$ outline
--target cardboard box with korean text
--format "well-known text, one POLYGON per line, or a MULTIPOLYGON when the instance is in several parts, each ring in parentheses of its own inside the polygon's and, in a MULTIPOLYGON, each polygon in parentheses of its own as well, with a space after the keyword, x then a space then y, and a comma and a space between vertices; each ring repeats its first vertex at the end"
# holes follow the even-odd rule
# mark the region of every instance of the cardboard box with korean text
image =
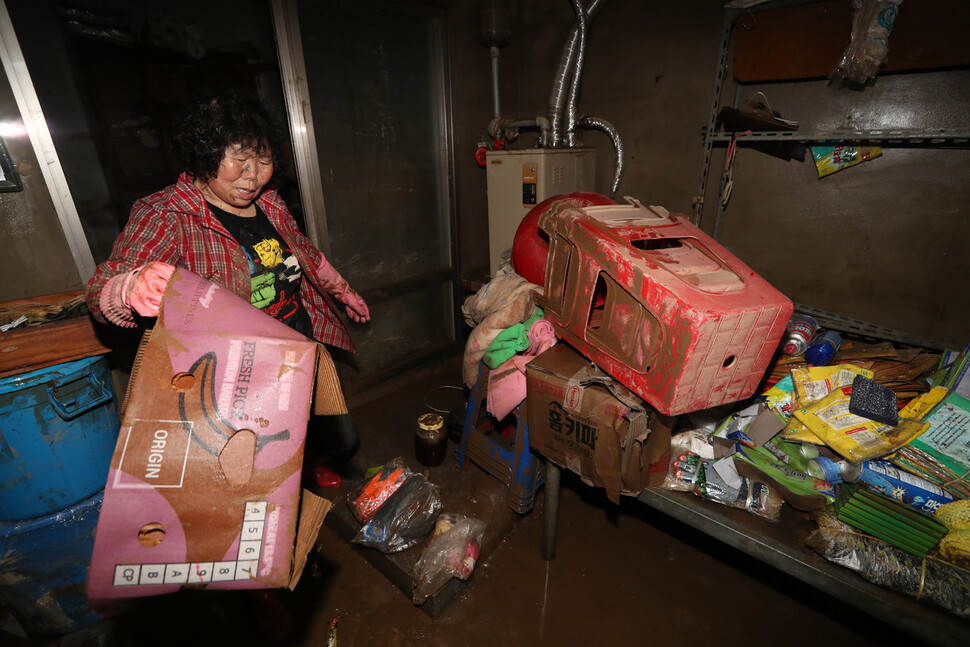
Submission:
POLYGON ((527 404, 531 447, 556 464, 577 473, 589 484, 605 488, 611 501, 618 502, 620 494, 636 495, 647 486, 662 484, 669 464, 671 431, 675 418, 661 415, 623 385, 613 379, 565 343, 560 343, 535 358, 527 366, 528 395, 527 404))
POLYGON ((88 594, 95 608, 112 600, 169 593, 184 587, 229 589, 286 587, 294 585, 330 502, 304 491, 301 504, 301 474, 307 424, 314 395, 335 413, 346 411, 332 361, 322 347, 257 309, 227 289, 179 268, 169 283, 157 323, 142 340, 123 407, 121 430, 106 484, 88 576, 88 594))

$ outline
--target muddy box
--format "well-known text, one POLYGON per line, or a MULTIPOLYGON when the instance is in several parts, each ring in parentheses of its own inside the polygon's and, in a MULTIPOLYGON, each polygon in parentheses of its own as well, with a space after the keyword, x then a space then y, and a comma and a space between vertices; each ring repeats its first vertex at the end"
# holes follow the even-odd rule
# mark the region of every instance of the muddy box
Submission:
MULTIPOLYGON (((343 403, 327 351, 227 290, 185 270, 177 270, 168 286, 158 322, 142 342, 122 412, 121 428, 106 484, 88 578, 88 593, 93 601, 154 595, 189 587, 222 589, 284 587, 294 583, 307 547, 297 545, 298 520, 320 527, 328 502, 300 492, 305 435, 314 391, 324 382, 343 403)), ((316 534, 305 526, 299 530, 312 540, 316 534)))
POLYGON ((560 343, 539 356, 527 365, 528 413, 531 446, 549 460, 580 475, 586 483, 605 488, 611 501, 618 502, 620 494, 635 495, 649 485, 660 485, 666 474, 669 461, 671 429, 675 419, 662 415, 565 343, 560 343))

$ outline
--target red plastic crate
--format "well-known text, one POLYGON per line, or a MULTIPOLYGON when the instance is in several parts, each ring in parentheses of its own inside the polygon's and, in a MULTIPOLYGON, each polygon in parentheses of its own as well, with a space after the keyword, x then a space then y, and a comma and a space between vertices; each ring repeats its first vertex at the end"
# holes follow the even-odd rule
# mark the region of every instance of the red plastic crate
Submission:
POLYGON ((544 294, 537 299, 560 337, 664 414, 675 415, 741 400, 753 394, 777 348, 794 308, 791 301, 686 218, 659 207, 647 208, 629 197, 629 204, 564 209, 542 215, 538 227, 551 238, 544 294))

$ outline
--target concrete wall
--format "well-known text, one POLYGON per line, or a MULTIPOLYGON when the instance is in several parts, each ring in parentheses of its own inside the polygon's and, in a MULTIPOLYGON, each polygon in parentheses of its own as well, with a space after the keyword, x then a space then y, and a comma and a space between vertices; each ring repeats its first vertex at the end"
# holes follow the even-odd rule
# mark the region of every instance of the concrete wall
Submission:
MULTIPOLYGON (((937 342, 962 346, 970 339, 970 298, 961 278, 969 275, 970 256, 962 250, 970 240, 970 199, 970 152, 964 150, 886 148, 882 157, 819 180, 813 162, 785 161, 748 148, 737 153, 731 199, 719 218, 717 204, 725 147, 713 151, 701 225, 710 234, 720 218, 719 240, 796 302, 855 320, 937 342)), ((703 134, 710 117, 723 27, 724 3, 719 0, 688 0, 672 3, 607 0, 591 25, 578 111, 612 121, 624 141, 626 169, 617 196, 628 195, 690 215, 704 165, 703 134)), ((764 90, 774 109, 812 131, 841 128, 970 128, 970 78, 965 71, 883 76, 862 92, 837 90, 819 82, 734 87, 729 67, 722 100, 727 105, 764 90)), ((487 251, 481 246, 488 228, 483 172, 476 176, 469 157, 492 115, 488 50, 476 42, 477 25, 469 2, 453 3, 452 34, 456 72, 456 142, 459 153, 459 205, 462 256, 466 274, 482 275, 487 269, 487 251)), ((502 115, 522 120, 548 114, 548 99, 562 46, 575 18, 569 0, 512 1, 512 39, 500 57, 502 115)), ((597 148, 597 191, 607 194, 612 177, 613 148, 606 136, 597 131, 585 131, 583 144, 597 148)), ((528 148, 535 136, 525 133, 513 147, 528 148)))
MULTIPOLYGON (((965 150, 886 149, 882 157, 819 181, 811 162, 788 162, 743 148, 736 159, 732 198, 720 220, 719 238, 736 254, 798 303, 951 345, 964 345, 970 335, 970 302, 959 280, 968 274, 970 256, 961 249, 970 239, 970 220, 965 216, 970 190, 970 153, 965 150)), ((591 26, 579 110, 614 123, 625 145, 625 172, 618 193, 690 215, 704 166, 703 133, 708 124, 722 32, 723 0, 685 0, 670 3, 607 0, 591 26)), ((810 129, 845 127, 970 127, 970 85, 966 70, 930 74, 881 77, 875 86, 858 93, 831 90, 822 83, 782 83, 741 89, 742 99, 764 89, 774 108, 810 129)), ((464 277, 482 281, 488 266, 485 172, 474 163, 474 152, 493 114, 489 50, 479 42, 481 0, 447 1, 448 39, 454 125, 456 201, 459 225, 459 263, 464 277)), ((549 94, 562 47, 575 18, 570 0, 511 0, 511 41, 500 53, 500 93, 502 116, 524 120, 547 115, 549 94)), ((599 131, 584 131, 583 144, 597 149, 597 191, 607 193, 613 171, 613 147, 599 131)), ((712 233, 718 215, 717 196, 724 146, 714 149, 701 227, 712 233)), ((89 150, 80 120, 69 134, 73 147, 84 154, 89 150)), ((60 258, 39 232, 34 239, 38 258, 60 258)), ((79 206, 90 214, 105 210, 107 203, 94 195, 79 206)), ((47 265, 58 288, 68 289, 77 281, 47 265)), ((536 135, 525 130, 513 147, 530 148, 536 135)), ((204 24, 208 37, 220 38, 217 23, 204 24)), ((44 281, 23 283, 28 293, 38 293, 44 281)), ((727 103, 734 102, 735 90, 729 81, 723 94, 727 103)), ((68 181, 103 185, 96 175, 68 181)), ((102 2, 100 8, 118 7, 117 2, 102 2)), ((250 13, 260 3, 242 3, 250 13)), ((235 28, 238 41, 250 37, 235 28)))

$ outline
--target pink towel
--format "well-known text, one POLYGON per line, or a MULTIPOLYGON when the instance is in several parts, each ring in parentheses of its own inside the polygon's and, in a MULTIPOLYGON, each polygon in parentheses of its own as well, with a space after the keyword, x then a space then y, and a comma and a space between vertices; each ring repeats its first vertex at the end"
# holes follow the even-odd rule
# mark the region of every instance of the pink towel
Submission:
POLYGON ((501 420, 515 409, 525 398, 527 394, 526 365, 538 355, 555 345, 556 341, 553 324, 546 319, 540 318, 535 321, 528 331, 530 346, 528 350, 513 357, 489 373, 487 411, 498 420, 501 420))

